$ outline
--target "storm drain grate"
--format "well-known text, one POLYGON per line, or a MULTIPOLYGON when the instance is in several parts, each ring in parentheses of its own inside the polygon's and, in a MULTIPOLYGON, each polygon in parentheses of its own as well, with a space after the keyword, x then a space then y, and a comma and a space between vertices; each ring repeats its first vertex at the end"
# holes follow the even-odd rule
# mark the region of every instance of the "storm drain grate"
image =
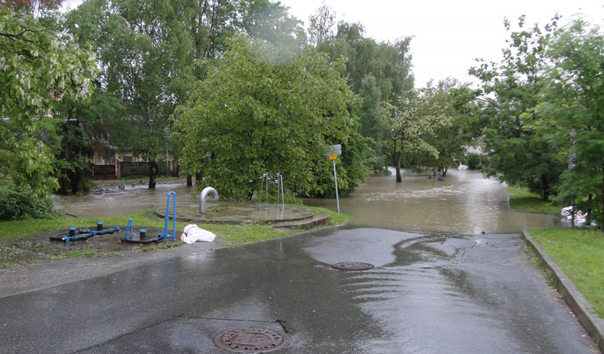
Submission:
POLYGON ((373 269, 374 265, 372 264, 360 262, 342 262, 334 264, 333 263, 332 267, 339 270, 354 271, 359 271, 373 269))
POLYGON ((280 350, 290 345, 292 341, 290 336, 282 332, 262 327, 251 326, 253 327, 226 330, 217 334, 213 337, 213 342, 217 347, 231 352, 242 353, 254 352, 259 353, 265 353, 280 350))

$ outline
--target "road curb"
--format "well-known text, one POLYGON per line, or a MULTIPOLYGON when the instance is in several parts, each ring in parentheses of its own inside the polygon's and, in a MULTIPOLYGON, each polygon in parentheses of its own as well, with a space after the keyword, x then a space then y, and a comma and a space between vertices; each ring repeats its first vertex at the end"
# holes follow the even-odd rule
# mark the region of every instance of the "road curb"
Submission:
POLYGON ((565 274, 534 239, 526 229, 522 231, 521 236, 538 256, 545 267, 551 271, 556 281, 556 287, 557 289, 576 316, 581 324, 592 338, 598 347, 600 352, 604 354, 604 320, 602 320, 584 297, 565 274))

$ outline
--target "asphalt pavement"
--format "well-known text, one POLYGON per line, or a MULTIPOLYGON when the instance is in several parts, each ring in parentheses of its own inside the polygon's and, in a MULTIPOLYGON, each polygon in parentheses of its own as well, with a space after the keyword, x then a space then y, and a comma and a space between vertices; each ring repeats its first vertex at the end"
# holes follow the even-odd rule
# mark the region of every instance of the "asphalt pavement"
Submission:
MULTIPOLYGON (((211 338, 225 330, 257 326, 288 333, 293 343, 275 353, 405 353, 446 354, 522 353, 573 354, 598 353, 597 349, 565 304, 525 253, 517 234, 480 235, 424 235, 369 228, 317 230, 300 235, 237 247, 190 253, 149 263, 134 263, 111 272, 91 272, 89 277, 80 276, 56 286, 46 286, 0 298, 0 353, 228 353, 214 345, 211 338), (363 271, 339 271, 330 266, 338 262, 366 262, 375 265, 374 269, 363 271)), ((0 295, 10 290, 10 282, 0 280, 0 295)), ((24 277, 35 268, 24 268, 24 277)))

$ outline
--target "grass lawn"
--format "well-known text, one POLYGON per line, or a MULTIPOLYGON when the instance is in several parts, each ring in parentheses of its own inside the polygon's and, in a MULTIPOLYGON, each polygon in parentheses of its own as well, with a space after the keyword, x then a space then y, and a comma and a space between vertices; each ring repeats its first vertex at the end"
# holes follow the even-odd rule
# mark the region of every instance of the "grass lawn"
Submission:
POLYGON ((556 263, 562 269, 601 317, 604 317, 604 236, 600 230, 561 228, 548 228, 530 229, 530 233, 556 263))
MULTIPOLYGON (((148 211, 139 211, 133 213, 111 216, 88 218, 74 218, 64 216, 54 220, 33 219, 25 220, 0 222, 0 239, 7 239, 43 232, 65 229, 69 227, 79 227, 94 226, 98 221, 102 221, 106 227, 117 226, 125 226, 130 218, 136 226, 164 227, 164 220, 147 217, 148 211)), ((201 227, 215 233, 218 238, 226 240, 232 246, 289 235, 299 231, 293 230, 278 230, 269 226, 257 225, 220 225, 200 224, 201 227)), ((326 226, 340 224, 351 220, 350 216, 334 212, 327 209, 312 207, 315 212, 323 211, 329 213, 333 218, 326 226)), ((183 229, 188 223, 177 222, 177 228, 183 229)))
POLYGON ((528 191, 527 189, 510 186, 508 188, 510 208, 526 212, 533 212, 546 213, 559 214, 561 210, 561 207, 546 201, 543 201, 539 195, 528 191))

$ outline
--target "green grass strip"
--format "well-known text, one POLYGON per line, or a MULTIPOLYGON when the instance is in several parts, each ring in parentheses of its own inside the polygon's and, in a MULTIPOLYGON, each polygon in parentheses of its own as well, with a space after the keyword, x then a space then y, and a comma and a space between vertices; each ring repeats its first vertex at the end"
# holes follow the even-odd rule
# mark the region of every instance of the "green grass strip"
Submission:
MULTIPOLYGON (((54 220, 34 219, 0 222, 0 239, 9 239, 41 232, 49 232, 74 227, 90 227, 96 225, 96 222, 102 221, 105 227, 119 226, 124 227, 128 223, 128 219, 132 219, 135 227, 142 226, 163 228, 164 220, 146 216, 152 211, 142 210, 137 212, 113 216, 86 218, 74 218, 64 216, 54 220)), ((218 238, 226 240, 230 246, 238 245, 286 236, 301 230, 278 230, 266 225, 253 225, 249 224, 231 225, 199 224, 201 228, 214 232, 218 238)), ((332 220, 324 226, 340 224, 350 221, 351 217, 345 214, 340 214, 324 208, 311 207, 315 213, 324 212, 328 213, 332 216, 332 220)), ((183 229, 188 223, 177 222, 177 229, 183 229)), ((172 227, 172 221, 168 226, 172 227)))
POLYGON ((527 189, 510 186, 508 188, 510 207, 513 209, 526 212, 548 213, 559 214, 561 210, 561 207, 544 200, 537 194, 528 191, 527 189))
POLYGON ((604 317, 604 237, 601 231, 586 229, 556 228, 547 228, 531 229, 530 233, 557 264, 562 269, 601 317, 604 317))

